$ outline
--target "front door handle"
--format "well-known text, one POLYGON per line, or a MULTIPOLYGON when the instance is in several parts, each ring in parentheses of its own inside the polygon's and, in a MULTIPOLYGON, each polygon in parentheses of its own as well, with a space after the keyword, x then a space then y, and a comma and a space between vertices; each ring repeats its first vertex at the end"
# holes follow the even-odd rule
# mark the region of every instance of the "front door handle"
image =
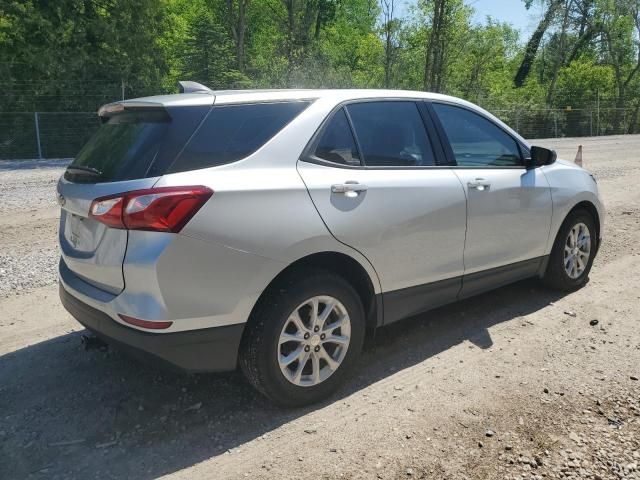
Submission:
POLYGON ((472 188, 477 190, 479 191, 483 191, 487 189, 491 186, 491 183, 483 178, 477 178, 473 181, 467 182, 468 188, 472 188))
POLYGON ((368 188, 367 185, 361 184, 355 181, 348 181, 343 184, 335 184, 331 186, 331 193, 341 193, 349 197, 355 197, 361 192, 367 191, 368 188))

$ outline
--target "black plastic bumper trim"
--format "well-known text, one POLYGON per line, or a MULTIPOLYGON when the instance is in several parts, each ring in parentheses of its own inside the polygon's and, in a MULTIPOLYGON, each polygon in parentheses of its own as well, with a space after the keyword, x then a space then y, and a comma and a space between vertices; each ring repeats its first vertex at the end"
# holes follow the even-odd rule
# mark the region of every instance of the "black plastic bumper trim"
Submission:
POLYGON ((100 338, 137 356, 141 355, 154 363, 159 361, 188 372, 211 372, 230 371, 236 369, 238 351, 245 324, 240 324, 170 333, 150 333, 137 330, 119 324, 106 314, 86 304, 69 293, 61 283, 59 291, 62 304, 71 315, 86 328, 100 338))

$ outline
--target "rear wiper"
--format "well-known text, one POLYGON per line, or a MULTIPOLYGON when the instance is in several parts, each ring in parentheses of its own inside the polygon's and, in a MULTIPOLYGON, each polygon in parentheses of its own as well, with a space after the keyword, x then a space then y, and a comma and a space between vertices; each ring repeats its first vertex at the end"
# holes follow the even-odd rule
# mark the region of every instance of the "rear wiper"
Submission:
POLYGON ((67 166, 66 172, 71 174, 80 175, 86 175, 102 177, 104 173, 97 169, 92 167, 79 165, 75 166, 67 166))

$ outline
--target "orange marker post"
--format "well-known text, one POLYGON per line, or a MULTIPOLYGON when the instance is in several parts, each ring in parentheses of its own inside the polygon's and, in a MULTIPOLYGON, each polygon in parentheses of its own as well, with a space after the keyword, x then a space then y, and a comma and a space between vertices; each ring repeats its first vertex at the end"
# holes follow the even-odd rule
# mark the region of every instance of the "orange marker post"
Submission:
POLYGON ((575 162, 578 166, 582 167, 583 166, 582 149, 583 149, 582 145, 579 145, 577 154, 575 158, 575 162))

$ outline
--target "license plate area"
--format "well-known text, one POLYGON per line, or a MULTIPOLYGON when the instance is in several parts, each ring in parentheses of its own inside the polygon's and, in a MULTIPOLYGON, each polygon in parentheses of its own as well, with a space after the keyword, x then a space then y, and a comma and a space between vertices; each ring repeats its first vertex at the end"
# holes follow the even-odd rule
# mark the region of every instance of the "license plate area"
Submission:
POLYGON ((92 219, 80 216, 72 213, 66 212, 65 231, 65 238, 72 249, 77 252, 87 253, 94 251, 99 241, 100 231, 99 223, 92 219))

